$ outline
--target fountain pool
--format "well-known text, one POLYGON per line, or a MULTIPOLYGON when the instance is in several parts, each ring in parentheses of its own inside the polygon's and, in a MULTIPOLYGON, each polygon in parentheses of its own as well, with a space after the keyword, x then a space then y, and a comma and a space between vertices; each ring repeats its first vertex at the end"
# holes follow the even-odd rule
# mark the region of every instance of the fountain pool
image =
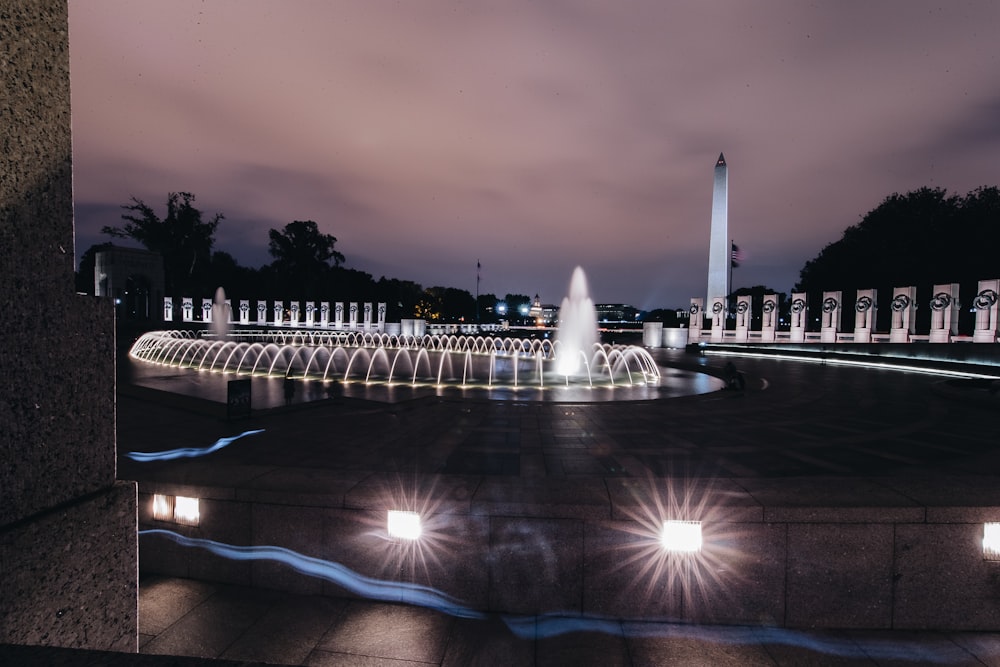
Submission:
POLYGON ((595 308, 590 298, 583 269, 575 267, 566 299, 562 302, 560 325, 555 339, 513 336, 449 335, 402 336, 378 332, 271 329, 240 329, 229 331, 218 328, 208 332, 182 331, 154 331, 141 335, 128 353, 132 360, 163 367, 220 374, 231 377, 273 378, 392 388, 431 389, 438 393, 455 388, 467 393, 483 392, 487 398, 512 398, 534 400, 636 400, 670 395, 700 393, 717 389, 710 381, 674 382, 661 393, 662 370, 649 351, 641 347, 599 343, 595 308))
POLYGON ((444 335, 402 336, 374 333, 295 330, 245 330, 222 336, 189 331, 156 331, 143 334, 130 348, 131 359, 172 367, 245 376, 277 377, 321 381, 384 383, 388 385, 527 388, 542 389, 555 386, 616 387, 657 384, 660 378, 660 368, 644 348, 593 343, 589 351, 572 349, 579 366, 572 375, 561 372, 555 367, 563 346, 562 342, 531 338, 444 335))

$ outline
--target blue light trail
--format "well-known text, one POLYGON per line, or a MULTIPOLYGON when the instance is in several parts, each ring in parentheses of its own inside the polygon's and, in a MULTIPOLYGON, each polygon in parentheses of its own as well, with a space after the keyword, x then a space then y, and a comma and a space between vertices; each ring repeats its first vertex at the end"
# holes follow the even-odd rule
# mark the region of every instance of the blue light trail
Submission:
POLYGON ((160 529, 139 530, 139 535, 160 535, 168 538, 183 546, 201 548, 221 557, 242 561, 278 561, 301 573, 329 581, 353 593, 364 596, 370 599, 405 603, 437 610, 450 615, 465 618, 485 618, 484 614, 465 607, 459 601, 436 589, 418 584, 380 580, 361 575, 341 564, 305 555, 282 547, 270 546, 236 546, 205 539, 187 537, 172 531, 160 529))
POLYGON ((213 445, 205 448, 182 448, 157 452, 128 452, 126 456, 135 461, 141 462, 164 461, 182 458, 196 458, 220 450, 235 441, 246 436, 264 432, 264 429, 246 431, 236 436, 218 439, 213 445))

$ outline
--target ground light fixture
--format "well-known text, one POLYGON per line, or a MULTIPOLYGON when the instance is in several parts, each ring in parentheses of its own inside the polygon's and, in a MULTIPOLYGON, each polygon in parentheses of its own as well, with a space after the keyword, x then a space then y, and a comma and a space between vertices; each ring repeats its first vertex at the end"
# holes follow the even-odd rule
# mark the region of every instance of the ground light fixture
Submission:
POLYGON ((189 525, 198 525, 200 520, 200 506, 199 499, 188 497, 178 496, 175 499, 174 514, 174 519, 177 523, 189 525))
POLYGON ((200 521, 200 503, 198 498, 158 494, 154 494, 152 512, 154 520, 167 521, 172 521, 179 524, 192 525, 198 525, 200 521))
POLYGON ((154 520, 169 521, 173 521, 174 505, 174 497, 162 494, 153 494, 152 516, 154 520))
POLYGON ((661 534, 661 543, 664 549, 671 552, 686 553, 695 553, 700 551, 702 546, 702 540, 701 521, 696 521, 669 520, 664 522, 661 534))
POLYGON ((422 531, 420 517, 417 513, 409 511, 389 510, 387 518, 387 530, 390 537, 395 539, 404 540, 417 540, 421 535, 422 531))
POLYGON ((1000 523, 996 522, 988 522, 984 523, 983 550, 983 559, 989 561, 1000 561, 1000 523))

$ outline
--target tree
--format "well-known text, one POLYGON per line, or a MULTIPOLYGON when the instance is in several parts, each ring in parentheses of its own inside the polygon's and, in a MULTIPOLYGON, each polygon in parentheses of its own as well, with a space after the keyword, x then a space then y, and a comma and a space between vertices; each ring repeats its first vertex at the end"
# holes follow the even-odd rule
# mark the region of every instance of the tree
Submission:
POLYGON ((531 298, 526 295, 520 294, 512 294, 508 293, 505 297, 504 301, 505 303, 506 317, 509 321, 521 323, 525 322, 527 318, 527 314, 532 302, 531 298))
POLYGON ((101 233, 120 238, 130 238, 140 243, 147 249, 161 254, 164 261, 165 285, 168 294, 204 289, 205 285, 201 284, 210 261, 215 232, 220 221, 224 219, 223 214, 217 214, 208 222, 203 221, 201 211, 193 206, 194 195, 186 192, 168 193, 167 202, 167 215, 164 219, 159 218, 151 207, 136 197, 131 198, 132 203, 121 207, 127 211, 120 216, 127 222, 121 227, 104 226, 101 233))
POLYGON ((387 304, 388 311, 387 316, 391 322, 404 318, 410 318, 414 316, 416 306, 422 297, 423 289, 420 285, 414 282, 395 279, 388 279, 382 276, 375 286, 376 299, 387 304))
POLYGON ((414 308, 417 316, 431 321, 454 322, 466 322, 473 323, 475 319, 475 299, 468 291, 459 289, 435 286, 426 289, 414 308))
POLYGON ((269 231, 269 253, 274 259, 271 266, 286 287, 303 292, 305 296, 314 296, 317 289, 332 267, 338 267, 346 258, 334 248, 337 240, 334 236, 320 232, 316 223, 312 220, 291 222, 280 231, 273 229, 269 231))
MULTIPOLYGON (((920 301, 938 283, 960 283, 963 294, 974 293, 979 279, 997 278, 995 249, 1000 246, 1000 192, 996 187, 981 187, 964 196, 950 195, 943 189, 926 187, 902 195, 894 193, 862 218, 861 222, 846 229, 841 239, 824 247, 818 256, 804 263, 795 290, 809 292, 810 303, 818 303, 823 291, 842 290, 847 300, 859 289, 876 289, 880 291, 878 303, 889 303, 892 288, 911 285, 917 287, 920 301)), ((888 308, 879 308, 877 328, 885 329, 891 313, 888 308)), ((920 320, 929 317, 929 308, 917 310, 918 327, 924 325, 920 320)), ((844 309, 844 326, 849 326, 854 314, 851 309, 844 309)))

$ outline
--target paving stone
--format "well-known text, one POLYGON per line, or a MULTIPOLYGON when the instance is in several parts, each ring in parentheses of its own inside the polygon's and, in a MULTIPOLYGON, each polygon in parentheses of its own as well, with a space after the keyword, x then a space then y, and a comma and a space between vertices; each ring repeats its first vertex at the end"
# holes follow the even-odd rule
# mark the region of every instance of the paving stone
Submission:
POLYGON ((443 659, 447 643, 447 639, 453 618, 431 610, 400 605, 378 604, 361 601, 352 601, 347 607, 340 619, 319 642, 317 648, 324 651, 388 659, 440 664, 443 659))

